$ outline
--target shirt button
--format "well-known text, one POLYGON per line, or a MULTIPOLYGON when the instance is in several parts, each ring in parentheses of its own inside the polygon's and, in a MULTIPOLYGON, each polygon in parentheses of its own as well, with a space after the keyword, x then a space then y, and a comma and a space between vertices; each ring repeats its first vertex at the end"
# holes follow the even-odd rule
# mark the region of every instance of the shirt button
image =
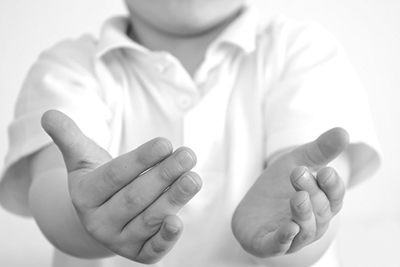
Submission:
POLYGON ((163 73, 166 72, 167 68, 164 64, 159 63, 156 65, 156 69, 157 68, 159 72, 163 73))
POLYGON ((178 105, 183 109, 187 109, 191 107, 193 103, 192 99, 190 97, 186 96, 183 96, 178 99, 178 105))

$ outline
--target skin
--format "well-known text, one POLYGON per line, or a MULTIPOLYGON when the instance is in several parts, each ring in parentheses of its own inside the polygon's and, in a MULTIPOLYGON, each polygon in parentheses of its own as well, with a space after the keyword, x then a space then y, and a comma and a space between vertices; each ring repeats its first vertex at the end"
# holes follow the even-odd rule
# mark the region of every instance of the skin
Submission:
POLYGON ((160 0, 125 0, 126 4, 131 15, 130 17, 132 28, 130 34, 131 38, 153 51, 167 51, 176 57, 191 76, 193 76, 200 65, 204 60, 205 53, 210 44, 241 11, 244 0, 170 0, 166 1, 160 0))
MULTIPOLYGON (((182 222, 176 214, 201 188, 200 175, 190 171, 196 163, 196 156, 189 148, 183 147, 174 151, 169 141, 163 138, 153 139, 134 150, 115 159, 85 136, 70 118, 58 111, 49 111, 42 117, 42 126, 55 142, 30 157, 30 169, 33 179, 29 194, 31 210, 40 228, 52 244, 64 252, 81 258, 99 258, 117 254, 137 262, 152 263, 159 261, 171 250, 178 240, 183 228, 182 222)), ((325 167, 331 160, 339 159, 348 142, 347 135, 343 129, 334 129, 313 142, 289 151, 278 152, 238 206, 232 219, 233 234, 244 249, 261 261, 273 266, 284 266, 294 261, 300 266, 310 265, 322 255, 332 239, 333 219, 340 209, 345 189, 343 181, 334 169, 325 167)), ((126 0, 132 25, 131 37, 149 49, 168 51, 179 60, 192 77, 204 59, 206 49, 218 35, 239 13, 244 0, 126 0)))
MULTIPOLYGON (((165 138, 156 138, 128 153, 114 159, 84 135, 70 118, 58 111, 47 111, 42 120, 43 127, 56 144, 38 153, 31 161, 31 168, 34 178, 30 193, 31 207, 39 226, 51 242, 62 251, 82 258, 97 258, 117 254, 137 262, 152 263, 159 261, 172 249, 181 234, 183 225, 176 213, 201 189, 201 178, 190 170, 197 162, 193 151, 184 147, 173 152, 170 143, 165 138), (63 161, 67 169, 68 191, 62 191, 62 175, 54 176, 51 170, 63 161), (60 150, 64 158, 57 156, 60 150), (67 230, 59 231, 60 227, 67 230)), ((265 263, 277 262, 276 266, 282 266, 287 257, 275 257, 291 253, 307 266, 316 260, 329 245, 332 235, 326 235, 329 224, 342 206, 345 187, 343 181, 332 167, 323 167, 338 156, 346 148, 348 141, 347 133, 341 128, 327 131, 315 141, 279 155, 262 174, 238 206, 232 219, 232 232, 244 249, 258 258, 266 258, 265 263), (309 244, 322 241, 324 236, 329 237, 316 249, 304 250, 309 244), (304 259, 303 250, 309 256, 304 259)))
MULTIPOLYGON (((44 234, 52 244, 65 253, 84 258, 98 258, 118 254, 132 260, 145 263, 152 263, 158 261, 171 249, 178 239, 182 230, 182 222, 175 214, 183 206, 201 189, 201 180, 198 174, 189 171, 196 163, 195 154, 188 148, 180 148, 173 152, 170 142, 164 139, 152 140, 135 150, 116 159, 112 159, 105 151, 83 136, 71 120, 59 112, 51 111, 43 115, 42 126, 56 143, 34 154, 30 159, 30 170, 33 180, 29 193, 30 208, 36 221, 44 234), (178 168, 177 157, 180 151, 191 155, 191 164, 178 168), (183 192, 185 177, 191 177, 195 184, 190 192, 183 192), (170 149, 163 152, 155 152, 153 146, 156 142, 161 141, 170 149), (136 205, 142 207, 132 212, 131 208, 136 205), (104 181, 104 186, 99 186, 97 180, 104 181), (164 195, 163 190, 168 186, 172 186, 164 195), (111 192, 106 189, 110 185, 115 189, 111 192), (142 176, 138 175, 144 171, 153 168, 142 176), (114 209, 122 204, 123 209, 114 209), (64 170, 66 165, 68 171, 66 175, 64 170), (143 179, 149 175, 152 179, 143 179), (119 183, 113 186, 113 181, 119 183)), ((179 59, 191 76, 204 59, 206 48, 239 12, 243 1, 235 0, 204 1, 196 0, 182 1, 126 0, 133 26, 130 36, 152 50, 168 50, 179 59)))
MULTIPOLYGON (((270 164, 248 192, 237 208, 232 219, 232 229, 237 239, 245 250, 254 255, 261 258, 269 258, 298 252, 316 241, 319 247, 326 249, 332 237, 331 233, 325 236, 334 217, 342 208, 345 189, 345 182, 333 168, 325 166, 337 158, 346 148, 348 144, 348 136, 346 131, 340 128, 335 128, 324 133, 316 140, 285 153, 270 164)), ((317 258, 311 256, 299 262, 297 266, 303 266, 301 262, 307 262, 304 266, 312 264, 317 258)), ((283 257, 281 261, 294 262, 288 257, 283 257)), ((315 250, 318 253, 318 247, 314 246, 315 250)), ((320 255, 323 251, 314 255, 320 255)))
POLYGON ((131 15, 130 17, 134 27, 143 27, 142 25, 147 25, 147 28, 151 28, 161 34, 185 38, 196 36, 204 35, 209 32, 224 25, 226 20, 229 20, 236 15, 243 5, 244 0, 169 0, 165 1, 161 0, 125 0, 126 4, 131 15), (134 25, 139 22, 140 25, 134 25))
MULTIPOLYGON (((258 257, 266 258, 298 251, 302 248, 320 239, 325 234, 332 219, 340 209, 345 191, 344 182, 334 169, 324 168, 329 162, 336 159, 344 150, 348 142, 346 133, 341 130, 334 130, 332 136, 337 135, 339 145, 338 150, 328 151, 329 157, 322 162, 318 162, 318 167, 312 162, 302 159, 306 153, 294 155, 290 153, 285 153, 271 164, 260 177, 238 207, 232 221, 233 232, 240 243, 248 252, 258 257), (328 177, 332 177, 330 186, 314 181, 322 181, 328 177), (259 233, 249 233, 245 231, 248 225, 252 225, 251 229, 258 229, 259 233), (319 172, 314 178, 308 168, 319 172), (254 244, 255 240, 263 240, 263 244, 254 244), (302 210, 297 207, 306 200, 302 210), (304 177, 298 178, 301 173, 304 177), (253 248, 257 245, 258 249, 253 248)), ((222 0, 218 1, 206 0, 173 0, 169 1, 151 0, 147 1, 139 0, 125 0, 131 14, 132 38, 152 50, 161 50, 169 52, 179 59, 192 77, 204 58, 205 52, 209 45, 218 35, 240 12, 244 1, 222 0)), ((318 243, 325 248, 329 245, 331 238, 327 238, 318 243)))
POLYGON ((34 179, 30 194, 31 207, 39 226, 52 243, 63 251, 79 257, 94 258, 117 254, 135 261, 145 263, 153 263, 160 260, 173 246, 181 235, 183 224, 175 214, 201 189, 201 179, 196 173, 189 171, 196 165, 196 155, 188 148, 182 147, 173 152, 170 142, 163 138, 153 139, 132 151, 114 159, 105 151, 84 135, 70 118, 58 111, 47 111, 42 118, 42 126, 53 139, 59 151, 53 145, 34 156, 31 162, 31 169, 34 179), (61 162, 65 161, 69 193, 57 192, 63 186, 58 186, 62 177, 53 177, 51 170, 61 162), (64 207, 62 212, 54 216, 60 206, 64 207), (64 232, 58 229, 67 221, 64 232), (71 233, 77 240, 69 242, 71 233), (62 151, 63 159, 57 154, 62 151), (74 220, 74 212, 79 220, 74 220), (56 190, 56 194, 52 195, 54 191, 48 188, 56 190), (72 202, 72 207, 67 206, 72 202), (53 228, 57 225, 58 230, 53 228))

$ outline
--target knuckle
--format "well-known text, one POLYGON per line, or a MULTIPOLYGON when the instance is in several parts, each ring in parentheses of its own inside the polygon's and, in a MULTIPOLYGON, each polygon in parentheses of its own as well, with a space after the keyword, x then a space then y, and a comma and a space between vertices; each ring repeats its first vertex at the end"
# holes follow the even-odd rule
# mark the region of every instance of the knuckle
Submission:
POLYGON ((125 206, 132 207, 136 207, 143 208, 146 206, 146 202, 143 196, 137 193, 136 190, 133 189, 129 191, 128 192, 124 198, 125 202, 125 206))
POLYGON ((163 254, 168 251, 168 246, 166 246, 166 245, 159 242, 153 241, 155 242, 151 242, 151 247, 152 251, 156 254, 163 254))
POLYGON ((161 179, 168 183, 171 183, 174 179, 174 172, 164 166, 160 166, 159 175, 161 179))
POLYGON ((104 180, 107 185, 111 187, 116 187, 120 186, 123 182, 123 176, 122 178, 121 170, 116 166, 110 165, 112 166, 108 166, 104 172, 104 180))
POLYGON ((299 237, 300 241, 303 242, 307 242, 311 240, 315 237, 316 232, 315 229, 311 229, 313 230, 304 231, 306 232, 300 234, 299 237))
POLYGON ((157 216, 144 214, 142 218, 143 225, 144 225, 146 229, 153 232, 157 231, 160 227, 163 220, 158 217, 157 216))
POLYGON ((279 248, 279 252, 282 248, 281 247, 281 245, 287 245, 291 243, 296 236, 297 234, 298 233, 294 234, 290 232, 286 232, 286 233, 275 234, 274 237, 274 242, 280 246, 276 247, 279 248))
POLYGON ((321 209, 317 211, 316 212, 315 214, 318 220, 323 220, 321 221, 329 220, 330 218, 330 212, 331 207, 329 203, 326 203, 321 209))

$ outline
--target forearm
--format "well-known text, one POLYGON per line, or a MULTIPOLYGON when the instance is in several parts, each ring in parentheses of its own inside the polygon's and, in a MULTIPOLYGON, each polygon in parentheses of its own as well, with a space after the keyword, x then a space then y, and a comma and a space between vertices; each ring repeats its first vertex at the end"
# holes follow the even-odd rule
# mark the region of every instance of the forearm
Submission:
POLYGON ((48 240, 57 248, 65 253, 82 258, 99 258, 113 255, 113 253, 106 249, 88 234, 80 222, 72 205, 68 189, 66 173, 62 168, 48 171, 34 178, 29 193, 30 208, 35 219, 39 227, 48 240))

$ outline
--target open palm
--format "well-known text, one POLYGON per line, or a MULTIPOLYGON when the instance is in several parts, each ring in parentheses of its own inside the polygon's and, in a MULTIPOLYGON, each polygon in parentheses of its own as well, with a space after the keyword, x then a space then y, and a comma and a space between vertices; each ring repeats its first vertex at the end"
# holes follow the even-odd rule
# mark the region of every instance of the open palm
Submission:
POLYGON ((182 147, 173 152, 171 143, 164 138, 156 138, 123 155, 113 159, 108 153, 83 134, 77 126, 69 117, 58 111, 47 111, 42 118, 42 124, 47 133, 51 136, 63 155, 68 174, 68 183, 71 200, 80 222, 93 239, 110 251, 137 262, 148 263, 153 263, 163 258, 175 244, 179 238, 182 231, 182 222, 175 214, 201 189, 201 178, 195 173, 190 171, 196 163, 196 155, 188 148, 182 147))
POLYGON ((232 228, 235 236, 244 249, 253 255, 263 258, 294 252, 315 241, 322 237, 327 230, 331 220, 341 209, 345 191, 345 187, 342 180, 334 169, 326 165, 344 151, 348 144, 348 135, 346 131, 340 128, 334 128, 321 135, 317 140, 299 147, 281 156, 269 166, 265 170, 248 192, 237 208, 232 219, 232 228))

